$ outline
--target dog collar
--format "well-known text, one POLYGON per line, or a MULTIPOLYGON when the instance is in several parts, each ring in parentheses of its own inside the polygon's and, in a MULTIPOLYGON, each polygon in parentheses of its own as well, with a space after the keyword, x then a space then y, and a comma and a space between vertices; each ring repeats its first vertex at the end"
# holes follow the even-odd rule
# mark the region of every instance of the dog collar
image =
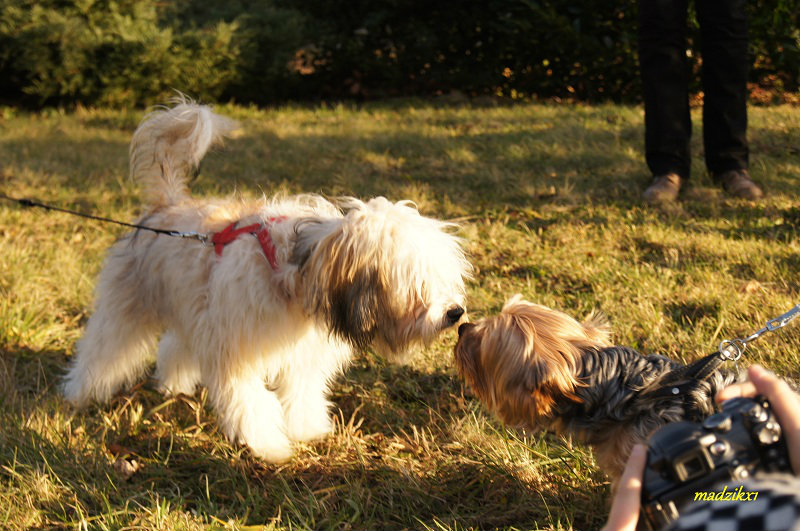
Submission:
POLYGON ((233 242, 242 234, 253 234, 259 242, 263 252, 273 270, 278 270, 278 266, 276 254, 276 249, 269 232, 270 225, 286 220, 286 216, 270 217, 266 223, 256 223, 240 228, 236 228, 238 220, 225 227, 222 231, 215 233, 211 236, 211 244, 213 244, 217 255, 221 256, 225 246, 233 242))

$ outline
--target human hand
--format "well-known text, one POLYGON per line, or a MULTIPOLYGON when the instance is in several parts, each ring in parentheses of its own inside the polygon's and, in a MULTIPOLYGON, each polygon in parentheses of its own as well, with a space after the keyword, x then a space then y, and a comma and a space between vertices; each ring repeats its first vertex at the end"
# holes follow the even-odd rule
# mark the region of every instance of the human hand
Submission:
POLYGON ((647 454, 647 446, 638 443, 632 449, 626 466, 619 483, 617 490, 609 515, 608 521, 601 531, 635 531, 637 526, 641 504, 641 493, 643 476, 647 454))
POLYGON ((765 396, 769 401, 782 428, 794 473, 800 476, 800 396, 792 390, 786 382, 780 379, 773 373, 758 365, 754 365, 748 368, 748 381, 731 385, 719 392, 715 398, 718 402, 737 397, 754 397, 757 393, 765 396))

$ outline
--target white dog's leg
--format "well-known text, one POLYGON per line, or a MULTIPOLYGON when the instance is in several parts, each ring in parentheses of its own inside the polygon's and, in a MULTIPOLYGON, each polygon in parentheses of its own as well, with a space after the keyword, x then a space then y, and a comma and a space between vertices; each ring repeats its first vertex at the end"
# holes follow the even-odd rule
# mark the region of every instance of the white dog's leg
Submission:
POLYGON ((258 456, 268 461, 277 463, 288 460, 292 454, 291 444, 286 434, 283 412, 280 401, 275 393, 266 389, 264 381, 258 371, 238 371, 237 376, 218 367, 206 379, 212 403, 219 416, 219 422, 224 432, 231 440, 244 443, 258 456))
POLYGON ((330 384, 335 376, 339 374, 350 357, 350 349, 343 344, 330 339, 324 331, 313 330, 299 343, 290 363, 285 366, 276 391, 283 404, 289 438, 295 441, 308 441, 322 438, 333 432, 333 426, 330 416, 331 403, 327 399, 330 384))
POLYGON ((81 406, 93 399, 106 403, 122 386, 131 385, 146 368, 157 328, 152 315, 139 309, 136 296, 123 288, 114 290, 101 284, 97 307, 87 324, 83 337, 77 342, 75 358, 65 378, 64 387, 65 397, 74 404, 81 406))
POLYGON ((330 409, 332 405, 327 399, 328 389, 328 379, 322 371, 316 370, 300 374, 294 374, 291 380, 282 380, 281 386, 278 390, 283 404, 286 417, 287 431, 289 438, 295 441, 309 441, 323 438, 333 432, 333 424, 330 418, 330 409))
POLYGON ((157 356, 156 378, 160 383, 160 387, 164 392, 174 395, 182 394, 189 395, 193 394, 197 385, 201 382, 201 374, 199 364, 193 357, 189 348, 185 342, 181 340, 178 334, 169 330, 161 339, 157 356))

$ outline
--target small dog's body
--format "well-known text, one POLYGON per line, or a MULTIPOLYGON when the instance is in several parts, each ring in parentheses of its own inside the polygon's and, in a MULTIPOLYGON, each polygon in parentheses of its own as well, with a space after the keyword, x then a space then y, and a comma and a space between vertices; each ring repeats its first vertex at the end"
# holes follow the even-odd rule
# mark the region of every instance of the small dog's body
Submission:
POLYGON ((332 431, 327 394, 330 381, 344 369, 356 350, 372 346, 390 358, 401 358, 413 343, 429 343, 439 332, 457 323, 463 314, 464 281, 471 269, 450 224, 423 217, 407 202, 392 203, 381 197, 365 202, 346 198, 337 205, 313 195, 248 202, 237 200, 197 200, 190 198, 185 181, 208 149, 234 128, 234 123, 201 106, 183 102, 171 109, 151 114, 136 131, 131 146, 131 176, 143 183, 148 205, 139 223, 152 227, 217 235, 216 248, 139 230, 124 236, 110 251, 98 282, 95 312, 89 320, 64 386, 66 398, 80 406, 91 400, 108 401, 117 390, 134 382, 146 368, 159 333, 156 375, 165 392, 191 394, 199 383, 206 386, 226 436, 247 444, 258 455, 276 463, 291 456, 291 442, 320 438, 332 431), (251 225, 258 228, 227 239, 218 237, 251 225))
POLYGON ((600 467, 614 480, 620 477, 633 445, 647 441, 651 433, 668 422, 691 419, 697 420, 714 412, 713 396, 735 378, 718 370, 684 388, 680 380, 663 392, 662 384, 685 366, 658 355, 643 356, 631 348, 610 345, 607 323, 595 314, 582 323, 563 313, 522 300, 518 295, 507 301, 499 316, 461 325, 455 352, 456 364, 459 372, 483 403, 504 422, 512 426, 532 431, 545 430, 572 436, 593 448, 600 467))

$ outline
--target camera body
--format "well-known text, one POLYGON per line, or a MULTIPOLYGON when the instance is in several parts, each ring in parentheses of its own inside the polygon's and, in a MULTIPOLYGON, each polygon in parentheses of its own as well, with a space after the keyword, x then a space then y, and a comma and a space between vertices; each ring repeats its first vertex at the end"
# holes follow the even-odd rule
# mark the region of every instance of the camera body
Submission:
POLYGON ((720 482, 741 481, 758 471, 792 471, 781 428, 767 400, 762 395, 752 399, 743 397, 731 399, 723 403, 721 411, 706 418, 702 423, 684 422, 669 423, 658 430, 650 437, 648 456, 643 481, 640 527, 645 523, 651 529, 660 529, 677 518, 682 506, 696 498, 696 493, 707 491, 720 482))

